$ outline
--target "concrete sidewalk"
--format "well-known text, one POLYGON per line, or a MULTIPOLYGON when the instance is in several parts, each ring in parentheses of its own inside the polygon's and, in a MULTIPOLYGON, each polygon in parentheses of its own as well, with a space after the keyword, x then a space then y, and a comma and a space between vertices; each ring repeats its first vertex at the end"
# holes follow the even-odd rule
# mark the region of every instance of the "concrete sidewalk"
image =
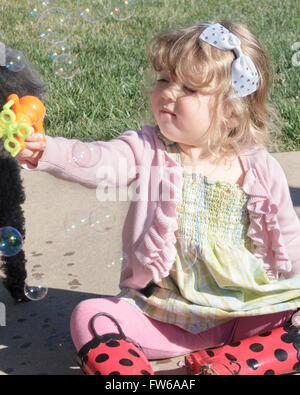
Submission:
MULTIPOLYGON (((21 170, 27 197, 24 207, 26 219, 26 239, 24 245, 27 260, 28 284, 36 281, 39 285, 43 284, 48 287, 48 294, 43 300, 23 304, 15 305, 5 289, 0 284, 0 302, 5 303, 6 315, 6 326, 0 327, 0 374, 16 375, 20 374, 81 375, 76 363, 75 354, 69 331, 69 321, 72 310, 81 300, 96 297, 100 294, 113 295, 118 294, 119 270, 118 264, 111 265, 112 262, 121 256, 121 238, 122 226, 129 206, 128 202, 111 202, 99 203, 96 198, 95 189, 88 189, 78 184, 67 182, 41 172, 29 172, 21 170), (84 222, 79 222, 94 209, 100 206, 106 206, 103 211, 112 213, 115 219, 110 222, 112 228, 103 233, 95 232, 84 222), (65 219, 77 226, 78 232, 68 237, 65 231, 65 219)), ((274 154, 284 169, 289 182, 292 199, 297 213, 300 218, 300 152, 274 154)), ((167 370, 177 369, 177 361, 184 359, 180 357, 169 360, 152 361, 152 366, 157 373, 162 374, 167 370)))

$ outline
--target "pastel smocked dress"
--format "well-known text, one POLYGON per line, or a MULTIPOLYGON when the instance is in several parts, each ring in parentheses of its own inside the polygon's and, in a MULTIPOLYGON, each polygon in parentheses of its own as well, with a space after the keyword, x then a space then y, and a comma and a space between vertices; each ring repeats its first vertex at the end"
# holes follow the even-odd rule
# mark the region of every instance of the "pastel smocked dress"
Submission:
MULTIPOLYGON (((248 227, 250 222, 247 207, 248 196, 239 185, 221 181, 210 181, 200 173, 183 169, 184 178, 181 203, 177 208, 178 229, 176 233, 177 256, 170 274, 166 277, 143 290, 124 288, 118 296, 135 306, 149 317, 178 326, 192 333, 198 333, 237 317, 267 314, 296 309, 300 306, 300 275, 290 279, 270 280, 262 264, 253 254, 255 247, 252 241, 247 235, 248 227)), ((163 140, 170 155, 182 165, 176 144, 166 139, 158 132, 159 137, 163 140)))

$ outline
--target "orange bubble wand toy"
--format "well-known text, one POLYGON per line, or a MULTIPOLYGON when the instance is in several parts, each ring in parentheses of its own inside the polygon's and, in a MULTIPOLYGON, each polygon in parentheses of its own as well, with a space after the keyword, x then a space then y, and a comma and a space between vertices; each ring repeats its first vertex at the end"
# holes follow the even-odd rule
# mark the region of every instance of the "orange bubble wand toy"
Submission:
POLYGON ((4 138, 4 148, 14 157, 21 151, 26 148, 25 139, 34 132, 37 133, 44 134, 43 120, 46 113, 46 109, 42 102, 36 96, 24 96, 20 98, 15 94, 11 94, 8 98, 8 102, 3 107, 3 109, 0 113, 0 138, 4 138))

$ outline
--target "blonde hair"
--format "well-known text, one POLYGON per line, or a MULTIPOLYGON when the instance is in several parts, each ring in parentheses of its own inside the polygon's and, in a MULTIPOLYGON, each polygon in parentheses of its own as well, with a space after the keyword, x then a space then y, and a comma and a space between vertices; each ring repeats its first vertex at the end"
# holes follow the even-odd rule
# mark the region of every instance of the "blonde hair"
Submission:
POLYGON ((169 71, 173 80, 182 82, 200 94, 213 95, 215 99, 212 110, 212 122, 206 134, 206 142, 208 151, 217 158, 226 157, 236 154, 242 149, 246 149, 258 145, 267 145, 269 133, 271 127, 271 114, 276 118, 276 113, 267 100, 270 83, 270 66, 268 54, 256 37, 243 25, 227 21, 209 22, 210 23, 220 23, 240 39, 243 52, 250 57, 256 66, 259 77, 259 82, 257 91, 241 99, 235 95, 231 77, 231 66, 235 56, 233 52, 221 50, 201 40, 199 36, 206 27, 202 25, 196 25, 180 29, 171 30, 159 33, 149 43, 147 53, 148 59, 156 72, 169 71))

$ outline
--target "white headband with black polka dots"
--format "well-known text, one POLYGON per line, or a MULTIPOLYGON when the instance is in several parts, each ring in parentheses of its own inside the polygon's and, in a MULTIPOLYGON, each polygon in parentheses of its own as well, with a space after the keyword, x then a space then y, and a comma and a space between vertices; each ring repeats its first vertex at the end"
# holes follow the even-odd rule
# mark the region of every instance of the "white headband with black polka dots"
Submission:
POLYGON ((247 96, 256 91, 258 86, 258 75, 257 70, 251 58, 243 54, 241 47, 241 43, 238 37, 221 25, 217 23, 215 24, 201 23, 200 25, 208 26, 201 34, 199 38, 213 46, 222 50, 231 50, 235 53, 236 57, 232 64, 231 74, 233 87, 238 97, 242 97, 247 96))

